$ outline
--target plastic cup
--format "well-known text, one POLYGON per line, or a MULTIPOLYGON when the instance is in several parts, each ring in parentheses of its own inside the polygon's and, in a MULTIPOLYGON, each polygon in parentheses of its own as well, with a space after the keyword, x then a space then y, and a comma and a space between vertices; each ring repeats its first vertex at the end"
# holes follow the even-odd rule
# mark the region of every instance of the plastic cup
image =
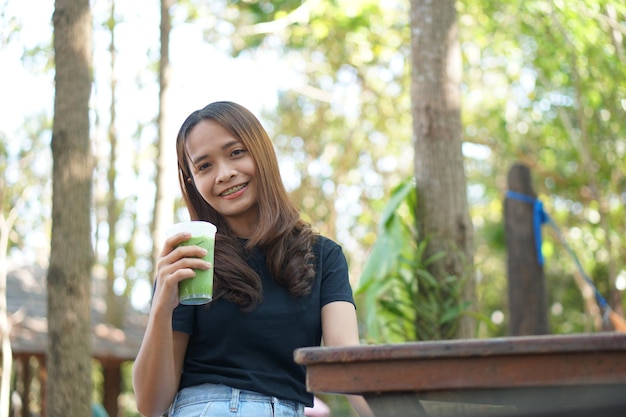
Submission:
MULTIPOLYGON (((179 245, 190 245, 199 246, 205 249, 208 253, 203 258, 206 262, 214 263, 214 254, 215 236, 217 229, 215 225, 205 221, 187 221, 174 224, 167 229, 166 234, 168 237, 183 232, 187 232, 191 233, 191 238, 179 245)), ((213 268, 206 270, 195 269, 195 277, 182 280, 179 284, 179 299, 181 304, 190 305, 198 305, 205 304, 211 301, 213 292, 213 268)))

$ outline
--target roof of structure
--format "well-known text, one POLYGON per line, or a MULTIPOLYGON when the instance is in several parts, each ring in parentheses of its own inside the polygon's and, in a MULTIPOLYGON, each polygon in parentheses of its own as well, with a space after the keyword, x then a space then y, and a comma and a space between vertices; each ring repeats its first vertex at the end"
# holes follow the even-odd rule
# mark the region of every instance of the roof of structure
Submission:
MULTIPOLYGON (((32 265, 15 269, 9 272, 7 279, 7 304, 11 325, 11 345, 14 355, 22 354, 45 355, 47 348, 47 302, 46 269, 36 265, 32 265)), ((104 292, 99 289, 105 288, 103 278, 93 278, 91 310, 93 357, 100 360, 110 360, 121 361, 134 360, 138 351, 143 336, 147 321, 147 314, 138 312, 129 306, 126 313, 124 324, 120 329, 105 322, 106 304, 104 300, 104 292)))

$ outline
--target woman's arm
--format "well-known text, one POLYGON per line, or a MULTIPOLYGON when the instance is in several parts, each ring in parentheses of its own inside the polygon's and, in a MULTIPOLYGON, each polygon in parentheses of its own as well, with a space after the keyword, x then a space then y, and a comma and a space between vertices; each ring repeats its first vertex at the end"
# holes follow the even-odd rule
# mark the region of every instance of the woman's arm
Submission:
MULTIPOLYGON (((323 342, 325 346, 351 346, 360 344, 355 306, 349 302, 339 301, 330 303, 324 306, 321 311, 323 342)), ((361 417, 374 417, 374 415, 362 396, 349 395, 345 396, 361 417)))
POLYGON ((162 416, 171 404, 178 390, 186 347, 189 339, 189 335, 181 332, 172 331, 170 319, 168 332, 163 331, 155 326, 148 326, 142 345, 133 367, 133 386, 138 410, 143 416, 150 417, 162 416))
POLYGON ((172 330, 173 309, 178 305, 178 283, 182 280, 194 276, 193 268, 200 269, 208 269, 211 265, 200 259, 206 252, 202 248, 195 246, 177 246, 190 237, 190 233, 181 233, 167 239, 157 262, 157 276, 147 328, 138 353, 133 366, 133 387, 138 409, 145 417, 157 417, 163 415, 173 400, 178 390, 185 354, 190 335, 172 330))

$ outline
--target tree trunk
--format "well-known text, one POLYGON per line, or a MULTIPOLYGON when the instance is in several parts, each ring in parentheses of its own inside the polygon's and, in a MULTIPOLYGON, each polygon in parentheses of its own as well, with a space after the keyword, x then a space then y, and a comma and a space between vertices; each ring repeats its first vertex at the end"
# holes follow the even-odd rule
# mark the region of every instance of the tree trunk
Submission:
POLYGON ((53 160, 53 190, 51 244, 50 260, 47 278, 48 306, 48 343, 47 356, 48 376, 47 397, 48 415, 54 417, 83 417, 91 415, 91 358, 92 354, 90 312, 91 268, 93 264, 93 255, 90 220, 93 166, 89 133, 89 104, 92 76, 92 26, 89 0, 56 0, 54 13, 55 89, 53 128, 51 145, 53 160))
MULTIPOLYGON (((0 254, 0 332, 2 360, 1 364, 0 393, 0 417, 9 417, 10 408, 11 378, 13 363, 13 356, 10 336, 11 328, 8 311, 7 292, 7 256, 9 237, 9 233, 12 228, 12 222, 10 214, 5 218, 4 214, 0 212, 0 254)), ((12 217, 16 217, 17 213, 15 210, 12 217)))
POLYGON ((117 80, 115 72, 116 56, 116 45, 115 28, 116 24, 115 7, 114 0, 111 4, 109 24, 109 30, 111 37, 109 48, 111 59, 111 70, 110 85, 111 101, 109 110, 110 116, 110 122, 108 130, 108 140, 110 147, 107 177, 108 186, 107 203, 108 247, 106 283, 106 322, 121 329, 126 314, 127 298, 116 294, 114 288, 116 276, 114 267, 118 249, 116 228, 120 215, 120 210, 115 191, 115 186, 117 175, 116 166, 118 143, 116 124, 117 120, 116 106, 117 80))
MULTIPOLYGON (((504 203, 507 256, 508 293, 510 317, 509 322, 509 334, 515 336, 545 334, 550 333, 547 309, 547 295, 543 265, 539 262, 536 245, 533 219, 534 215, 533 205, 526 202, 513 199, 506 199, 504 203)), ((517 164, 510 169, 508 176, 508 190, 535 199, 536 195, 532 187, 531 174, 529 169, 525 165, 517 164)))
MULTIPOLYGON (((417 184, 418 206, 416 215, 420 239, 429 239, 428 255, 445 252, 445 257, 429 266, 431 272, 439 281, 453 275, 463 287, 461 301, 474 302, 473 229, 469 216, 462 146, 462 134, 460 108, 461 59, 458 38, 457 17, 454 0, 411 0, 411 36, 412 58, 411 90, 415 159, 415 175, 417 184)), ((456 336, 465 338, 474 336, 475 322, 468 316, 463 316, 454 326, 458 325, 456 336)))
MULTIPOLYGON (((159 76, 160 91, 159 96, 158 134, 157 151, 156 187, 154 215, 152 226, 153 248, 152 258, 153 262, 153 270, 156 266, 156 261, 164 239, 164 229, 173 222, 174 206, 173 192, 175 185, 176 176, 174 168, 176 163, 174 148, 174 133, 172 133, 167 115, 167 109, 169 104, 170 86, 169 40, 171 29, 171 23, 170 10, 173 0, 161 0, 161 15, 160 34, 161 42, 159 76)), ((154 271, 150 276, 154 277, 154 271)))

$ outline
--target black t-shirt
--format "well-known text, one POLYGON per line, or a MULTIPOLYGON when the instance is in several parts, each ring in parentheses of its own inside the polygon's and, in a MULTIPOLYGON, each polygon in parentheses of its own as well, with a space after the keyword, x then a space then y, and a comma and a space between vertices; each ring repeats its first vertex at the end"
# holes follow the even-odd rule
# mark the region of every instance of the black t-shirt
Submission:
POLYGON ((306 391, 304 367, 294 362, 293 353, 296 348, 310 346, 319 346, 321 342, 321 308, 330 302, 341 301, 354 302, 350 284, 346 259, 340 246, 328 238, 319 235, 314 246, 316 262, 316 277, 310 296, 293 298, 284 286, 276 284, 269 274, 264 254, 256 250, 247 262, 261 276, 263 288, 263 302, 250 313, 241 312, 235 304, 222 299, 200 306, 190 306, 180 305, 174 310, 173 329, 190 334, 189 344, 186 352, 180 388, 206 383, 222 384, 236 388, 254 391, 286 400, 290 400, 312 406, 314 396, 306 391))

